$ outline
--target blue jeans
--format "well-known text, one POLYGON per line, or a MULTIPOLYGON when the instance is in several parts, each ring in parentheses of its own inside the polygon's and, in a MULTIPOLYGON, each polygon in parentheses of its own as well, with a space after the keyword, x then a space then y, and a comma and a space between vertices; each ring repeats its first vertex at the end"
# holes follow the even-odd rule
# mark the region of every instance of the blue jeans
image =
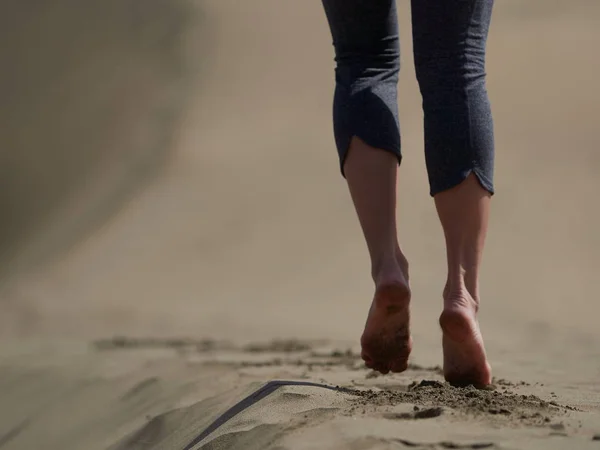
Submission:
MULTIPOLYGON (((411 9, 415 68, 421 94, 424 117, 425 153, 431 196, 460 184, 471 172, 476 175, 483 187, 493 194, 494 150, 493 122, 486 86, 485 59, 487 38, 494 0, 413 0, 411 9)), ((333 111, 334 133, 342 170, 352 136, 357 136, 371 146, 393 153, 400 163, 402 158, 397 99, 398 74, 400 69, 400 50, 395 0, 322 0, 332 35, 336 62, 335 78, 336 82, 333 111)))

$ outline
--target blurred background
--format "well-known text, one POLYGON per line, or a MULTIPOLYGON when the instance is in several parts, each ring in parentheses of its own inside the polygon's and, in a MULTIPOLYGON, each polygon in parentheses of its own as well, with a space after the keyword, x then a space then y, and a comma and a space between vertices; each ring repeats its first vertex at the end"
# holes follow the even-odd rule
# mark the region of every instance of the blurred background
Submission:
MULTIPOLYGON (((339 339, 357 344, 372 294, 366 248, 343 180, 339 174, 332 133, 333 47, 320 2, 192 0, 2 1, 0 8, 0 332, 5 346, 40 341, 83 341, 114 336, 187 336, 244 341, 277 338, 339 339)), ((588 374, 597 373, 599 298, 600 236, 599 169, 600 70, 598 63, 600 3, 595 0, 503 0, 497 3, 488 45, 488 85, 496 123, 497 149, 496 196, 484 267, 482 321, 492 361, 504 374, 536 357, 549 363, 539 371, 565 370, 565 357, 589 360, 588 374)), ((415 358, 439 362, 437 319, 445 276, 445 257, 442 236, 427 186, 423 152, 422 114, 412 61, 408 0, 399 0, 403 62, 399 99, 404 156, 399 185, 399 233, 413 270, 415 358)))

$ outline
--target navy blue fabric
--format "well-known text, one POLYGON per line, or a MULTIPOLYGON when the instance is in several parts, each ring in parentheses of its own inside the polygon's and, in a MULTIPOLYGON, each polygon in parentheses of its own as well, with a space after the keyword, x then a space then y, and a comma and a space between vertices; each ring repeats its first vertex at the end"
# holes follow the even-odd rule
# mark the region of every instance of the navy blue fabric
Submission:
MULTIPOLYGON (((494 0, 412 0, 411 11, 415 70, 423 100, 425 153, 431 196, 454 187, 472 173, 476 175, 484 188, 493 194, 494 152, 493 120, 486 87, 485 58, 487 40, 494 0)), ((402 160, 400 127, 398 118, 397 89, 400 66, 400 49, 396 7, 395 0, 322 0, 332 35, 336 61, 335 78, 336 82, 333 110, 334 133, 342 172, 350 141, 354 135, 372 146, 392 153, 402 160)))

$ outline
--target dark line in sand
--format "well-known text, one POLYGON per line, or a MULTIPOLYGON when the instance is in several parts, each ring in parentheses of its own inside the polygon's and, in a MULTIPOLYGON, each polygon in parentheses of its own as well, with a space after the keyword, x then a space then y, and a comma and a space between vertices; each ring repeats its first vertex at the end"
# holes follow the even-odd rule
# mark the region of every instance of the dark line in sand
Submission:
POLYGON ((428 448, 432 449, 436 448, 451 449, 466 449, 473 450, 493 448, 497 448, 496 444, 490 442, 486 442, 469 444, 459 444, 452 442, 447 441, 436 443, 427 444, 401 439, 395 439, 394 441, 399 443, 407 447, 413 447, 428 448))
POLYGON ((0 438, 0 447, 3 447, 22 433, 22 431, 26 429, 30 425, 30 420, 27 419, 22 422, 14 427, 2 436, 0 438))
POLYGON ((227 422, 248 408, 274 392, 280 387, 285 386, 304 386, 317 387, 345 393, 350 393, 350 391, 340 387, 335 387, 312 382, 292 381, 279 380, 277 381, 271 381, 256 391, 247 396, 220 416, 199 435, 190 442, 183 450, 190 450, 215 431, 227 422))

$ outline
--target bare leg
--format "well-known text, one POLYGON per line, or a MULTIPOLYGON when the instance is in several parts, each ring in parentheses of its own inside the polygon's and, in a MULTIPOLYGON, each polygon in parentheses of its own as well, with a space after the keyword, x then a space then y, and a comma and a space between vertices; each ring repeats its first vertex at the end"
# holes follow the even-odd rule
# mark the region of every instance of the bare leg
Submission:
POLYGON ((384 373, 391 371, 398 372, 406 370, 408 357, 412 346, 409 328, 409 310, 410 292, 408 282, 408 264, 398 245, 396 226, 396 185, 398 166, 398 159, 394 154, 371 147, 355 136, 351 142, 349 152, 344 165, 344 170, 352 198, 367 244, 371 261, 372 276, 375 284, 375 293, 361 340, 362 348, 362 356, 367 366, 384 373))
POLYGON ((476 316, 479 306, 479 274, 488 224, 491 197, 488 191, 481 187, 475 175, 471 174, 465 181, 453 188, 436 195, 435 202, 439 217, 444 230, 447 250, 448 275, 444 293, 444 310, 439 320, 443 333, 444 369, 445 377, 451 384, 483 386, 491 384, 491 368, 487 361, 483 340, 476 316))

